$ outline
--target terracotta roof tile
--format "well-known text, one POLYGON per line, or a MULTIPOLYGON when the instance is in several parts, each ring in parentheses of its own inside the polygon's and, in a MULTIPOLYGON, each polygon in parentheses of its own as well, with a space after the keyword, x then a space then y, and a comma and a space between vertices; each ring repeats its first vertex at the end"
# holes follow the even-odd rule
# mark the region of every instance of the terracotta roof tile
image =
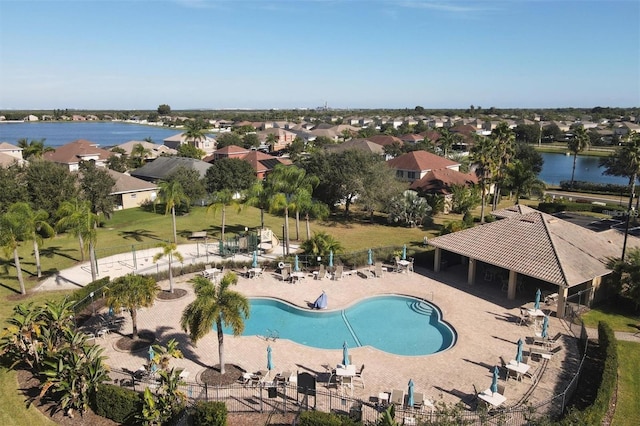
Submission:
POLYGON ((429 152, 421 150, 407 153, 388 161, 389 166, 398 170, 423 171, 455 167, 460 165, 458 163, 453 161, 429 152))
POLYGON ((98 144, 87 140, 80 139, 58 147, 52 152, 45 152, 44 157, 45 159, 59 163, 66 164, 71 164, 78 163, 87 157, 97 156, 101 160, 105 160, 116 154, 109 151, 99 148, 98 144))

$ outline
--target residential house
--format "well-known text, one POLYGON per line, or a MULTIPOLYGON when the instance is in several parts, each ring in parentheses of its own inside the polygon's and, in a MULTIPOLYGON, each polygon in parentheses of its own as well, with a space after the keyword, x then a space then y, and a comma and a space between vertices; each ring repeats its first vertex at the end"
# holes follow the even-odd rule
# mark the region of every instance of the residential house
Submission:
POLYGON ((247 161, 253 168, 258 179, 263 180, 278 164, 289 165, 293 164, 288 158, 280 157, 276 157, 257 150, 256 151, 252 151, 242 157, 242 160, 247 161))
POLYGON ((189 139, 184 133, 180 133, 167 138, 163 140, 164 145, 168 147, 176 150, 182 145, 189 144, 202 151, 207 155, 211 154, 215 151, 216 145, 215 139, 209 136, 205 136, 204 138, 196 139, 193 138, 189 139))
MULTIPOLYGON (((213 154, 213 161, 224 158, 241 158, 251 152, 251 149, 246 148, 234 145, 229 145, 215 151, 213 154)), ((206 158, 202 160, 206 162, 206 158)))
POLYGON ((398 179, 412 183, 423 178, 430 170, 445 169, 449 169, 459 171, 460 164, 451 160, 423 150, 408 152, 386 162, 392 168, 396 170, 396 176, 398 179))
POLYGON ((384 147, 384 146, 391 145, 395 143, 398 143, 399 145, 403 145, 403 141, 399 138, 394 136, 386 135, 376 135, 366 138, 366 139, 370 141, 380 145, 384 147))
POLYGON ((401 139, 403 143, 406 143, 415 144, 424 140, 424 136, 423 136, 419 134, 407 134, 399 137, 400 141, 401 139))
POLYGON ((152 202, 156 199, 158 189, 157 185, 141 179, 139 179, 124 173, 120 173, 113 170, 106 169, 115 182, 111 195, 115 198, 116 209, 119 210, 138 207, 146 203, 152 202))
POLYGON ((94 161, 97 167, 106 167, 106 161, 111 157, 115 155, 115 153, 99 148, 99 144, 84 139, 80 139, 58 147, 53 152, 44 152, 43 157, 46 160, 58 163, 67 166, 71 172, 77 171, 81 161, 94 161))
POLYGON ((383 146, 379 144, 373 142, 367 139, 359 138, 351 139, 345 142, 335 145, 329 145, 325 147, 325 150, 329 152, 335 152, 337 153, 349 150, 356 150, 365 152, 384 156, 385 155, 383 146))
POLYGON ((11 144, 7 142, 0 142, 0 167, 5 167, 10 165, 16 162, 19 164, 24 164, 23 153, 22 155, 23 149, 17 146, 11 144))
POLYGON ((478 183, 478 177, 473 173, 465 174, 453 169, 447 168, 431 169, 420 179, 413 182, 409 188, 423 194, 437 194, 444 197, 444 213, 447 214, 451 211, 453 200, 453 193, 452 188, 457 185, 460 186, 471 186, 478 183))
POLYGON ((150 182, 155 182, 166 179, 173 172, 180 167, 197 170, 201 179, 205 176, 207 169, 211 167, 211 164, 196 159, 183 157, 158 157, 157 159, 151 162, 147 163, 143 166, 131 172, 131 176, 150 182))
POLYGON ((272 128, 257 132, 258 138, 261 144, 265 144, 269 135, 275 135, 276 140, 272 148, 271 146, 271 151, 278 151, 283 149, 293 142, 297 135, 290 131, 278 128, 272 128))
POLYGON ((116 146, 123 149, 128 156, 130 156, 133 150, 136 145, 141 145, 148 151, 144 158, 147 160, 152 160, 162 155, 176 155, 177 151, 165 145, 157 144, 152 143, 152 142, 132 140, 116 146))

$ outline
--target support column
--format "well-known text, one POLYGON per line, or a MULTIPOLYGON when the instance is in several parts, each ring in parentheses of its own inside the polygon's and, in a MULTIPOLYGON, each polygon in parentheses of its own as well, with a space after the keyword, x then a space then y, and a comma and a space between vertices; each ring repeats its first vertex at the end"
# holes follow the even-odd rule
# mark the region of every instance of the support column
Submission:
POLYGON ((565 314, 565 306, 568 294, 568 288, 564 288, 559 286, 558 293, 557 307, 556 314, 557 318, 564 318, 565 314))
POLYGON ((434 259, 434 272, 440 272, 441 264, 441 249, 437 247, 435 248, 434 259))
POLYGON ((508 300, 514 300, 516 296, 517 272, 516 272, 512 270, 509 271, 508 288, 508 300))
POLYGON ((599 275, 598 277, 594 277, 591 281, 591 287, 589 292, 585 301, 585 304, 590 307, 594 301, 594 299, 596 295, 596 293, 599 288, 601 284, 601 278, 599 275))
POLYGON ((476 259, 470 258, 468 258, 468 284, 471 285, 475 284, 475 278, 477 262, 476 259))

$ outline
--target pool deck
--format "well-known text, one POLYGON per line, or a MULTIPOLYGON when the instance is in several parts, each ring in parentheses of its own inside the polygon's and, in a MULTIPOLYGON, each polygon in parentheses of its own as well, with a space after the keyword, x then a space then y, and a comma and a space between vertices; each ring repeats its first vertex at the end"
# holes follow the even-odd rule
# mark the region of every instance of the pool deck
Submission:
MULTIPOLYGON (((438 402, 471 404, 475 385, 480 392, 491 384, 493 367, 500 364, 501 357, 507 362, 515 357, 518 339, 534 336, 532 327, 518 326, 519 306, 533 301, 533 293, 529 297, 508 301, 504 292, 485 284, 467 285, 465 272, 454 267, 438 274, 416 266, 415 273, 384 272, 383 277, 365 279, 354 274, 337 281, 328 279, 314 280, 311 274, 294 285, 280 280, 276 272, 267 272, 261 277, 250 279, 240 277, 235 289, 248 297, 264 296, 278 298, 305 308, 324 290, 328 295, 329 309, 340 309, 372 295, 383 294, 397 294, 414 296, 434 303, 442 311, 443 317, 457 332, 457 341, 454 347, 444 352, 426 356, 397 356, 368 347, 349 348, 353 363, 359 368, 363 363, 365 387, 355 384, 352 395, 364 400, 395 389, 406 391, 409 379, 413 379, 415 392, 423 392, 426 398, 438 402)), ((271 345, 275 372, 288 371, 308 372, 322 378, 327 376, 327 371, 342 361, 342 350, 328 350, 311 348, 283 339, 267 340, 260 336, 224 337, 225 362, 238 365, 247 371, 266 370, 266 346, 271 345)), ((189 372, 189 380, 195 380, 208 367, 219 363, 216 332, 211 332, 194 346, 178 325, 183 309, 195 298, 188 281, 194 274, 176 277, 174 287, 188 290, 187 296, 171 301, 157 300, 153 306, 138 312, 138 330, 152 330, 161 342, 176 338, 186 358, 173 360, 172 364, 189 372)), ((553 316, 549 319, 549 334, 564 333, 560 343, 563 349, 549 360, 539 383, 533 387, 529 379, 502 381, 506 386, 507 407, 520 402, 526 394, 529 405, 544 401, 565 389, 564 382, 574 374, 579 360, 577 343, 559 320, 553 316)), ((95 340, 105 348, 108 363, 115 368, 136 370, 148 360, 146 351, 130 354, 115 350, 113 344, 120 336, 116 332, 95 340)), ((131 333, 131 319, 126 315, 122 333, 131 333)), ((168 289, 168 282, 162 281, 161 288, 168 289)), ((525 354, 529 345, 525 344, 525 354)))

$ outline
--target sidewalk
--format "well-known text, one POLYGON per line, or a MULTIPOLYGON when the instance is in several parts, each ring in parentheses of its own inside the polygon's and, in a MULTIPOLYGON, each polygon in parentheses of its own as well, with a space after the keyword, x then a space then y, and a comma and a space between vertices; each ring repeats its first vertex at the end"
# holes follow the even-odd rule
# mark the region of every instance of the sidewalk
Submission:
MULTIPOLYGON (((162 251, 160 247, 130 252, 122 253, 98 259, 98 278, 110 277, 111 279, 123 276, 130 273, 145 274, 168 270, 168 259, 164 257, 153 263, 153 257, 162 251)), ((250 262, 254 259, 252 253, 237 254, 223 258, 219 254, 217 244, 196 243, 178 245, 177 251, 181 253, 184 258, 183 262, 173 261, 172 266, 186 265, 199 263, 208 264, 220 264, 228 261, 241 262, 250 262)), ((91 282, 91 274, 90 265, 88 261, 61 271, 52 276, 44 279, 33 291, 74 290, 83 287, 91 282)), ((282 254, 275 249, 272 253, 258 255, 258 262, 272 261, 282 254)), ((298 245, 290 244, 291 253, 295 253, 298 249, 298 245)))

